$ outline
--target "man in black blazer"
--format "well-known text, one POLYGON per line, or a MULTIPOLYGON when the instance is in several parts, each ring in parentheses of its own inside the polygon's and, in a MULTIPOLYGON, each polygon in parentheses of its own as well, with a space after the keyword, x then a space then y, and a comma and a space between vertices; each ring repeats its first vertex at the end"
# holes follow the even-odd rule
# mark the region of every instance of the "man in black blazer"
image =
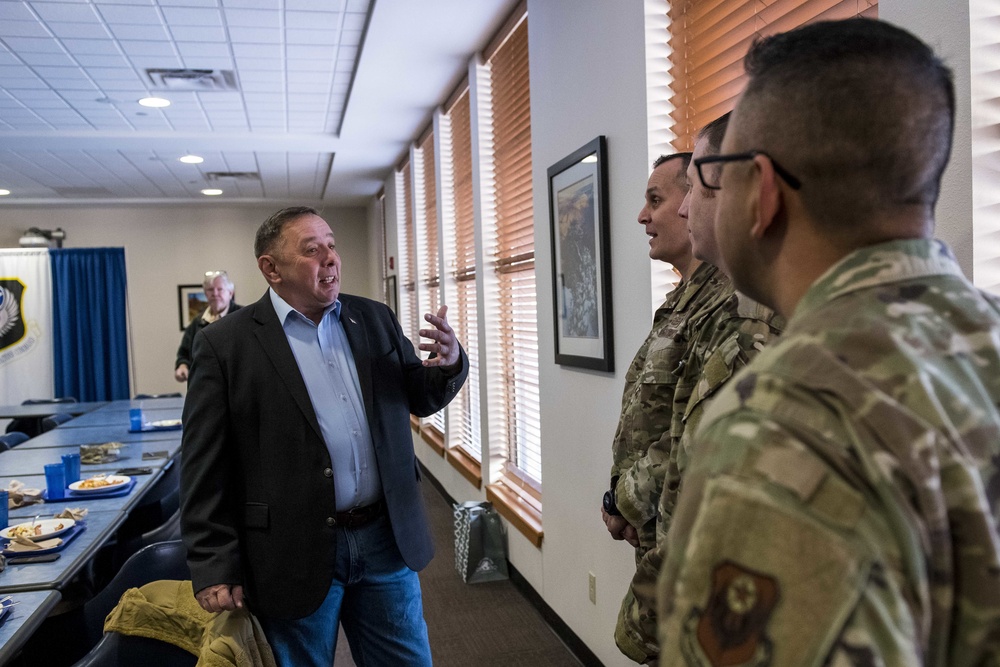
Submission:
POLYGON ((197 600, 209 612, 248 606, 260 620, 280 666, 331 665, 340 620, 359 664, 430 665, 430 655, 416 572, 428 563, 434 552, 419 488, 420 474, 413 451, 409 415, 427 416, 443 408, 458 392, 468 371, 468 360, 446 319, 446 308, 424 318, 434 327, 419 333, 430 341, 418 346, 433 355, 421 363, 390 310, 378 301, 340 294, 340 260, 329 225, 312 208, 296 207, 274 213, 259 229, 254 243, 258 265, 270 288, 260 300, 202 330, 196 337, 184 419, 182 479, 182 527, 197 600))

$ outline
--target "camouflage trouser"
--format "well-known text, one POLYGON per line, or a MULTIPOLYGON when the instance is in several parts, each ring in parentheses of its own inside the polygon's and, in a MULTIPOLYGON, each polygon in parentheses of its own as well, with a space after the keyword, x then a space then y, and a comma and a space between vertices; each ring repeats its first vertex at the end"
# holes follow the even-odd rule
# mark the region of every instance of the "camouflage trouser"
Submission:
POLYGON ((657 582, 662 561, 662 552, 656 547, 651 548, 640 546, 636 551, 636 572, 622 603, 615 631, 615 641, 622 653, 637 663, 643 663, 659 654, 657 638, 656 599, 657 582))

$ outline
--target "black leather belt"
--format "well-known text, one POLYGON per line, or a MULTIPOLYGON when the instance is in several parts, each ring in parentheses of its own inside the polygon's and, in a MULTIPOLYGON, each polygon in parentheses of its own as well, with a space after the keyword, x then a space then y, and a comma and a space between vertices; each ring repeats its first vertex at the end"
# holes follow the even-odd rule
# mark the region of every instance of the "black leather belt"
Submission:
POLYGON ((385 500, 381 500, 373 504, 367 506, 355 508, 344 512, 337 512, 335 515, 336 523, 337 527, 356 528, 362 526, 382 515, 386 512, 385 500))

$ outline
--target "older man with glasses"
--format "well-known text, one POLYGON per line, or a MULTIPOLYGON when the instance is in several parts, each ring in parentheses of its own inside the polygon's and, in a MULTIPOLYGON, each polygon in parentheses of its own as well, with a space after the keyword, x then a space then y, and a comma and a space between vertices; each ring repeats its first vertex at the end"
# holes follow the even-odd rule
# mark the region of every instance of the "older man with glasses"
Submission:
POLYGON ((917 37, 884 22, 855 19, 813 24, 754 43, 744 62, 750 79, 736 106, 719 155, 693 160, 705 187, 719 190, 714 232, 724 262, 736 287, 790 319, 783 335, 728 384, 710 406, 694 436, 693 453, 666 542, 666 558, 658 588, 660 665, 893 665, 955 667, 999 664, 1000 629, 1000 298, 979 291, 965 278, 947 245, 933 238, 934 210, 951 147, 955 108, 951 71, 917 37))
POLYGON ((207 308, 198 316, 193 319, 184 332, 175 363, 175 379, 179 382, 187 382, 189 375, 193 342, 196 335, 203 327, 242 307, 233 301, 234 285, 226 271, 207 271, 203 281, 203 288, 208 304, 207 308))

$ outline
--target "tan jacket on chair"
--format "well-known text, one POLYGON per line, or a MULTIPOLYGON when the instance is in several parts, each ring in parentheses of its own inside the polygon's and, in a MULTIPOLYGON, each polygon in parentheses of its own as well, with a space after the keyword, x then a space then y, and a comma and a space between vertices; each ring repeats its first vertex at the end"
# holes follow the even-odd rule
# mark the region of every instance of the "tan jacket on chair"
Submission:
POLYGON ((179 581, 163 580, 127 590, 105 621, 104 631, 154 639, 175 645, 199 657, 197 667, 277 667, 259 622, 245 608, 234 612, 209 613, 200 608, 193 594, 191 581, 179 581))

